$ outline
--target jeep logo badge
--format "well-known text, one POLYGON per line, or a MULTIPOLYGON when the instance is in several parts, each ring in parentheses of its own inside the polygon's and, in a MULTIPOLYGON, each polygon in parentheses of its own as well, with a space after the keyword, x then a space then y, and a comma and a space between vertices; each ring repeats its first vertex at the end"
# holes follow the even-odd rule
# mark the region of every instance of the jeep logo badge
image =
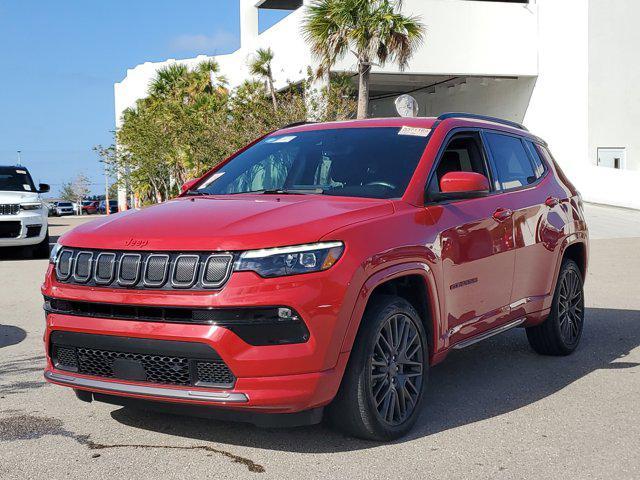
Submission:
POLYGON ((142 240, 131 238, 125 242, 125 246, 142 247, 147 246, 149 242, 148 240, 142 240))

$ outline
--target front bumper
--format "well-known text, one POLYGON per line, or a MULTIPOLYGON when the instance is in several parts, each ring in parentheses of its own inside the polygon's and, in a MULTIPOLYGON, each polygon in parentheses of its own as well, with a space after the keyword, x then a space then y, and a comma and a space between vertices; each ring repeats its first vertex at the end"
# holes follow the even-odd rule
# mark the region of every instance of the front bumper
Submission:
POLYGON ((228 328, 212 325, 157 322, 88 317, 51 313, 47 314, 47 326, 44 339, 48 354, 45 377, 49 382, 96 393, 164 402, 217 406, 237 410, 271 413, 292 413, 323 406, 330 402, 337 392, 348 358, 348 352, 341 352, 342 341, 353 307, 345 293, 349 281, 347 269, 340 269, 338 264, 328 272, 280 278, 264 279, 251 272, 235 272, 222 290, 189 292, 181 291, 130 290, 81 286, 58 283, 50 269, 42 289, 44 296, 72 300, 146 306, 215 307, 247 307, 285 305, 294 309, 301 315, 311 335, 305 343, 260 346, 250 345, 228 328), (166 385, 84 375, 57 369, 51 361, 50 336, 55 331, 77 332, 95 335, 201 343, 213 348, 237 378, 232 388, 224 389, 166 385))
POLYGON ((41 243, 44 239, 46 235, 48 226, 48 220, 46 210, 37 210, 33 211, 22 211, 16 215, 4 215, 0 216, 0 222, 9 222, 16 225, 17 236, 12 236, 8 238, 4 237, 0 237, 0 247, 25 246, 35 245, 41 243))

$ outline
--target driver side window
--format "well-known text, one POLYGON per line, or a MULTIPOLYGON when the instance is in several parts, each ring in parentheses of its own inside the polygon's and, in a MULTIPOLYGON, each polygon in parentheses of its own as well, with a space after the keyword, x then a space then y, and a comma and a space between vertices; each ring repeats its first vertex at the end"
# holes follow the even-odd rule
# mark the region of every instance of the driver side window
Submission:
POLYGON ((465 132, 454 135, 449 141, 445 149, 437 161, 435 172, 430 181, 428 189, 430 193, 440 193, 440 182, 443 176, 447 173, 456 171, 471 172, 481 174, 488 178, 488 174, 485 159, 481 145, 480 137, 477 132, 465 132))

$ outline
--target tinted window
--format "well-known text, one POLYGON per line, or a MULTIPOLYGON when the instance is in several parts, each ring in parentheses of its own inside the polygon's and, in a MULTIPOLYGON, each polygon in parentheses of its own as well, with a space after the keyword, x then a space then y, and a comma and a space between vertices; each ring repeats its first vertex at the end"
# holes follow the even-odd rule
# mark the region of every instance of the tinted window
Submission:
POLYGON ((520 138, 511 136, 488 132, 486 135, 488 146, 492 154, 497 172, 497 180, 503 190, 525 186, 535 182, 537 178, 535 171, 523 144, 520 138))
POLYGON ((436 169, 436 173, 431 179, 429 187, 429 192, 440 192, 440 180, 447 173, 457 171, 472 172, 481 174, 487 176, 484 158, 480 145, 479 135, 476 133, 462 133, 456 135, 450 140, 440 158, 436 169))
POLYGON ((530 156, 534 164, 535 171, 537 178, 541 178, 544 175, 545 169, 544 165, 537 148, 535 146, 532 141, 525 140, 525 144, 530 154, 530 156))
POLYGON ((400 127, 373 127, 318 130, 271 135, 241 153, 201 182, 197 191, 209 194, 232 194, 281 190, 287 190, 297 193, 311 192, 332 195, 380 198, 396 198, 402 196, 412 176, 428 140, 425 136, 400 134, 400 127))
POLYGON ((36 190, 32 180, 27 170, 20 167, 0 167, 0 191, 28 191, 35 192, 36 190))

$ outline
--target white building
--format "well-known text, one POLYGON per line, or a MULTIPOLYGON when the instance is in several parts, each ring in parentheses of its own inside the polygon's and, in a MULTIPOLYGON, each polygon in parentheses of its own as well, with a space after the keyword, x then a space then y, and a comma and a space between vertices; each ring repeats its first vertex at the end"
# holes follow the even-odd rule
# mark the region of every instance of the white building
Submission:
MULTIPOLYGON (((447 111, 463 111, 491 115, 522 122, 534 133, 547 140, 555 156, 588 201, 640 208, 640 135, 636 130, 640 124, 640 95, 636 89, 640 82, 640 27, 640 3, 636 0, 524 0, 498 1, 467 0, 403 0, 403 12, 420 16, 427 27, 426 42, 413 57, 407 70, 401 73, 393 64, 373 68, 371 116, 395 116, 393 101, 398 94, 409 92, 419 101, 421 116, 434 116, 447 111)), ((277 88, 303 79, 308 66, 314 66, 315 62, 301 36, 301 25, 307 0, 240 0, 241 47, 233 53, 215 57, 233 87, 249 77, 246 61, 258 47, 271 47, 275 54, 273 69, 277 88), (261 34, 258 30, 258 17, 260 9, 287 9, 290 14, 261 34)), ((142 64, 128 70, 125 79, 115 85, 116 127, 120 125, 122 111, 146 95, 147 86, 159 68, 173 62, 195 64, 209 57, 201 56, 191 59, 142 64)), ((334 71, 356 72, 355 57, 347 57, 335 66, 334 71)))

